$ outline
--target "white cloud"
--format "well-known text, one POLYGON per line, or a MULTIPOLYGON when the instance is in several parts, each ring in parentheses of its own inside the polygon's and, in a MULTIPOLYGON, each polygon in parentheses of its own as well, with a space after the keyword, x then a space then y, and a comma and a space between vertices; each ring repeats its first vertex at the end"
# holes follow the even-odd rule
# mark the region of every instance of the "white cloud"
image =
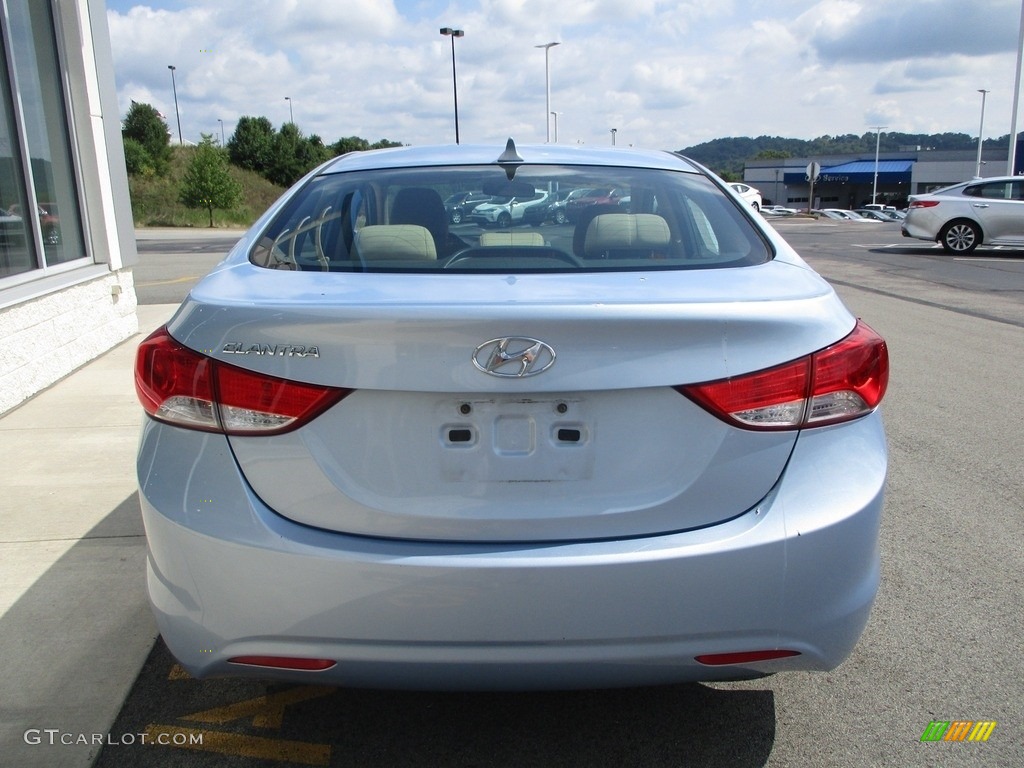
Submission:
POLYGON ((330 142, 350 135, 420 144, 454 141, 451 40, 437 32, 444 25, 466 30, 456 42, 460 130, 464 141, 545 140, 544 52, 534 46, 551 41, 562 43, 550 51, 552 109, 559 112, 559 142, 610 143, 610 128, 617 127, 617 143, 678 149, 716 137, 767 134, 800 137, 863 132, 869 123, 885 122, 893 132, 977 132, 977 88, 989 88, 986 135, 1007 134, 1015 63, 1015 34, 1020 6, 1017 0, 910 0, 894 3, 865 0, 636 0, 629 4, 615 0, 365 0, 359 3, 327 3, 320 0, 182 0, 171 11, 107 0, 121 112, 134 100, 151 103, 167 115, 174 131, 174 106, 168 64, 174 64, 183 134, 188 138, 216 131, 222 118, 229 134, 240 115, 265 116, 278 126, 288 119, 288 95, 299 127, 330 142))
POLYGON ((848 1, 819 4, 809 15, 815 27, 810 41, 820 58, 838 62, 880 62, 922 57, 939 59, 956 54, 979 56, 995 51, 1015 51, 1021 6, 1016 0, 918 0, 910 3, 893 3, 883 10, 876 4, 848 1))

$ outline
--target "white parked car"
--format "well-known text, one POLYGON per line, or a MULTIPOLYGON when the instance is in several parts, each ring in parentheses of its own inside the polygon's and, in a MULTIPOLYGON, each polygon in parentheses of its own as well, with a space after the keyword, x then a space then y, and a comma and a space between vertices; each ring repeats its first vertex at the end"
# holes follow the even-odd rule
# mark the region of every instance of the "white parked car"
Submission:
POLYGON ((871 208, 862 208, 853 211, 864 218, 876 220, 885 223, 897 222, 903 220, 896 215, 894 210, 871 208))
POLYGON ((865 217, 854 211, 845 209, 830 208, 822 210, 828 213, 834 214, 846 220, 861 223, 871 223, 876 224, 881 223, 879 219, 865 217))
POLYGON ((537 210, 540 221, 544 219, 549 202, 549 194, 544 190, 537 189, 517 197, 493 197, 490 202, 483 203, 475 207, 469 215, 471 221, 485 225, 491 225, 504 228, 522 223, 530 210, 537 210))
POLYGON ((791 216, 797 214, 799 211, 793 208, 775 204, 774 205, 762 206, 761 211, 763 214, 781 216, 791 216))
POLYGON ((1018 176, 1008 176, 973 180, 950 186, 931 193, 911 196, 907 213, 901 227, 904 236, 939 243, 947 253, 969 254, 980 245, 995 245, 1024 246, 1024 179, 1018 176))
POLYGON ((733 182, 728 184, 739 196, 756 210, 760 211, 762 204, 762 197, 760 191, 744 183, 733 182))

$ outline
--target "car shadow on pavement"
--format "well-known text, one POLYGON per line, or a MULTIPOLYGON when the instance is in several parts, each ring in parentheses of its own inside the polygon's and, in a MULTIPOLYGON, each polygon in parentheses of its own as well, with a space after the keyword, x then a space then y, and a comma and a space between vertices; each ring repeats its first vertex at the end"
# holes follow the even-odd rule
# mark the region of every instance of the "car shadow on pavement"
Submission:
MULTIPOLYGON (((156 631, 145 593, 145 541, 137 494, 132 493, 73 544, 56 536, 6 541, 3 545, 4 570, 10 568, 12 580, 17 580, 19 567, 25 574, 52 558, 53 562, 32 582, 0 618, 0 656, 3 660, 3 673, 0 677, 0 764, 23 766, 87 766, 99 751, 98 740, 108 731, 152 646, 156 631)), ((67 515, 74 515, 77 503, 88 503, 68 496, 67 515)))
POLYGON ((194 680, 180 669, 162 642, 158 641, 111 732, 121 742, 105 745, 95 768, 129 765, 250 766, 313 765, 336 766, 544 766, 723 766, 764 766, 775 742, 775 698, 771 690, 720 690, 698 684, 614 690, 531 693, 431 693, 357 690, 227 679, 194 680))

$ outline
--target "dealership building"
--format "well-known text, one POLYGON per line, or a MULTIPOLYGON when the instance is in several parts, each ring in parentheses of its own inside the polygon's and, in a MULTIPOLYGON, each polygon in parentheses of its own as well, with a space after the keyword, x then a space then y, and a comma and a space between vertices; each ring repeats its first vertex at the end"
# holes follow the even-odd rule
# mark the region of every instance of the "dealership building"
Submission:
POLYGON ((135 333, 138 327, 131 267, 137 258, 105 6, 103 0, 0 0, 3 55, 0 59, 0 414, 10 409, 135 333))
MULTIPOLYGON (((977 150, 943 151, 914 148, 905 151, 880 153, 877 158, 873 153, 746 161, 743 181, 758 189, 767 202, 794 208, 807 208, 811 193, 811 186, 807 176, 807 167, 816 162, 820 168, 820 175, 814 184, 812 208, 835 208, 854 209, 872 201, 873 191, 877 191, 877 202, 904 207, 909 195, 922 193, 979 176, 986 177, 1007 175, 1008 149, 987 149, 983 151, 979 175, 977 150)), ((1018 174, 1023 162, 1020 145, 1014 157, 1018 174)))

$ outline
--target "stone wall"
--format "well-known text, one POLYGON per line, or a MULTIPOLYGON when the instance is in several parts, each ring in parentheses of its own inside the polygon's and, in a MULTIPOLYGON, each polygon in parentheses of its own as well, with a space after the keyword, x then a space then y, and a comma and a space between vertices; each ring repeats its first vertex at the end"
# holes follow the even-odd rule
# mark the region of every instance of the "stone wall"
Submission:
POLYGON ((122 269, 24 302, 0 309, 0 414, 8 411, 137 332, 136 297, 131 269, 122 269))

